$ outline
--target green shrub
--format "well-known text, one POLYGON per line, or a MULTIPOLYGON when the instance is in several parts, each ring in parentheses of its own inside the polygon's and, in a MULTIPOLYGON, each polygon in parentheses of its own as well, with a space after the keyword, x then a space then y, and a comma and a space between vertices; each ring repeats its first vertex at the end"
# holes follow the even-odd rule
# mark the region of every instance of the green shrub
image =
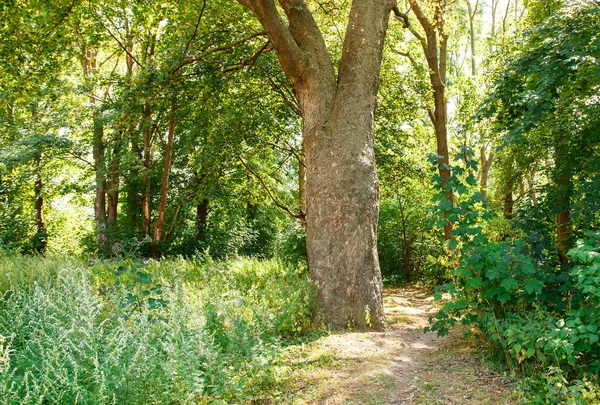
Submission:
POLYGON ((274 380, 272 364, 283 341, 309 331, 311 321, 312 291, 304 268, 286 267, 279 262, 242 259, 226 263, 201 262, 176 259, 141 264, 130 259, 96 264, 90 267, 76 261, 4 255, 0 260, 0 404, 62 404, 66 403, 107 404, 225 403, 259 401, 268 394, 274 380), (164 305, 151 305, 151 298, 164 300, 164 305))
MULTIPOLYGON (((495 343, 511 367, 532 378, 528 379, 525 388, 532 403, 563 403, 584 404, 593 397, 597 400, 600 369, 600 232, 587 232, 587 238, 569 252, 570 266, 551 266, 538 249, 539 240, 530 236, 512 239, 506 236, 520 233, 503 227, 494 231, 488 227, 504 221, 490 221, 493 216, 479 194, 468 190, 474 185, 472 175, 463 169, 452 167, 453 175, 449 182, 458 195, 455 207, 440 197, 439 212, 453 223, 452 239, 447 242, 447 248, 451 255, 449 272, 452 279, 450 283, 438 287, 435 296, 440 301, 444 292, 450 295, 435 317, 430 318, 431 325, 428 329, 444 336, 455 324, 477 325, 483 336, 495 343)), ((474 162, 466 165, 475 169, 474 162)), ((441 219, 439 225, 443 225, 446 219, 441 219)))

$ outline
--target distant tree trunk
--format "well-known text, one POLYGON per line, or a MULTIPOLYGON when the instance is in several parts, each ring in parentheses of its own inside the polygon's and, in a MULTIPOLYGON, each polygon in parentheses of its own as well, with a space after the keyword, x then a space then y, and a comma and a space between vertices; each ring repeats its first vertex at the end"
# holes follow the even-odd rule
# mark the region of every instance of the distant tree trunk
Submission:
MULTIPOLYGON (((98 247, 101 251, 106 243, 106 221, 107 217, 106 210, 106 174, 105 155, 104 132, 103 123, 100 110, 96 105, 96 99, 92 94, 89 98, 92 111, 93 129, 93 146, 92 153, 94 162, 95 180, 94 214, 97 238, 98 247)), ((82 44, 81 64, 84 76, 89 83, 92 83, 92 79, 96 66, 96 62, 97 52, 93 49, 86 48, 82 44)), ((76 34, 81 41, 82 37, 76 29, 76 34)))
POLYGON ((47 244, 47 231, 46 224, 44 220, 44 201, 43 192, 44 186, 42 174, 42 162, 41 164, 42 154, 40 150, 34 157, 34 166, 35 174, 34 187, 36 223, 36 231, 34 249, 37 253, 42 253, 46 250, 47 244))
POLYGON ((205 198, 201 200, 201 202, 197 205, 196 210, 196 226, 197 232, 195 238, 198 241, 203 241, 205 236, 205 232, 207 227, 207 220, 209 204, 209 200, 205 198))
POLYGON ((489 51, 490 55, 494 52, 496 47, 495 48, 496 24, 496 14, 498 5, 500 1, 501 0, 491 0, 491 23, 490 32, 489 51))
POLYGON ((98 242, 100 249, 106 241, 105 231, 106 223, 106 187, 105 164, 105 150, 103 136, 103 124, 98 110, 94 108, 93 115, 93 153, 95 176, 95 189, 94 212, 98 242))
MULTIPOLYGON (((454 204, 454 197, 452 189, 445 187, 451 175, 448 167, 450 162, 448 148, 447 123, 447 102, 445 92, 447 68, 447 48, 448 36, 444 30, 444 13, 443 6, 439 1, 435 6, 433 21, 429 20, 420 7, 416 0, 409 0, 411 9, 417 18, 425 33, 425 38, 412 29, 411 31, 421 43, 430 73, 430 81, 433 89, 434 103, 433 111, 428 111, 430 119, 434 127, 437 146, 437 154, 441 156, 438 168, 442 181, 442 188, 448 192, 448 201, 454 204)), ((444 227, 444 236, 446 240, 451 239, 452 224, 448 221, 444 227)), ((405 23, 408 27, 408 18, 405 23)), ((445 213, 443 218, 447 218, 445 213)))
POLYGON ((504 201, 504 218, 510 221, 513 217, 513 211, 514 203, 513 194, 510 190, 505 196, 504 201))
POLYGON ((150 207, 151 197, 150 170, 151 156, 151 140, 153 131, 152 126, 151 107, 148 101, 144 106, 144 111, 143 150, 143 190, 141 198, 142 226, 142 230, 144 234, 149 236, 151 233, 151 205, 150 207))
POLYGON ((471 0, 467 0, 466 2, 468 10, 469 22, 470 37, 471 47, 471 73, 474 78, 476 75, 476 37, 474 29, 474 20, 478 9, 479 1, 480 0, 476 0, 474 8, 471 4, 471 0))
POLYGON ((402 225, 403 238, 402 247, 402 254, 403 264, 405 271, 405 279, 407 283, 410 283, 412 278, 410 263, 410 248, 408 243, 407 232, 407 222, 403 204, 400 198, 398 200, 400 212, 400 217, 402 225))
POLYGON ((571 199, 573 193, 572 172, 572 167, 574 163, 570 161, 570 152, 568 144, 563 136, 559 136, 554 145, 555 149, 555 172, 553 178, 555 186, 556 209, 557 215, 557 250, 560 263, 564 265, 567 261, 567 253, 573 244, 571 233, 570 213, 571 199))
POLYGON ((383 310, 381 273, 379 269, 376 238, 379 196, 373 144, 373 117, 376 104, 383 45, 390 12, 395 5, 392 0, 354 0, 351 7, 337 79, 333 64, 319 28, 305 2, 301 0, 280 0, 289 25, 285 23, 273 0, 238 0, 256 15, 271 40, 282 68, 291 80, 302 109, 304 145, 306 158, 307 246, 310 275, 316 287, 319 301, 319 309, 326 323, 338 328, 353 324, 360 328, 371 326, 379 330, 386 326, 383 310))
POLYGON ((486 157, 486 146, 482 145, 480 149, 480 159, 481 163, 480 168, 480 191, 486 201, 488 198, 487 190, 489 179, 489 172, 491 168, 493 162, 494 156, 494 152, 493 147, 486 157))
MULTIPOLYGON (((109 173, 109 178, 107 182, 108 209, 107 218, 107 224, 109 228, 115 228, 117 224, 118 211, 119 191, 120 182, 119 178, 120 162, 119 158, 120 148, 116 143, 112 151, 112 155, 108 169, 109 173)), ((120 140, 116 140, 117 144, 120 140)))
POLYGON ((157 253, 157 249, 163 238, 163 231, 166 212, 167 199, 167 195, 169 184, 169 178, 171 170, 173 149, 173 141, 176 123, 175 121, 176 99, 174 98, 171 102, 167 140, 167 143, 165 149, 165 157, 162 178, 159 203, 157 213, 157 218, 154 227, 154 236, 152 246, 152 251, 154 257, 157 253))
POLYGON ((534 175, 533 173, 531 174, 526 176, 526 178, 528 185, 528 192, 530 196, 533 206, 537 205, 537 199, 534 184, 534 175))

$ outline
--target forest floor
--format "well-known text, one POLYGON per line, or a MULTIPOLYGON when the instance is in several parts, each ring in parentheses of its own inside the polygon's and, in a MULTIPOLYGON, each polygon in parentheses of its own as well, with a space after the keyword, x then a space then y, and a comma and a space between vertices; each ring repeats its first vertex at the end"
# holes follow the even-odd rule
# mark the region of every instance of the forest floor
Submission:
POLYGON ((272 403, 289 404, 318 404, 329 405, 352 404, 360 405, 395 404, 514 404, 521 402, 515 388, 507 377, 491 369, 481 355, 481 349, 475 338, 464 338, 464 329, 451 331, 448 337, 440 338, 434 333, 423 333, 423 328, 428 325, 428 317, 436 312, 431 290, 420 285, 400 288, 386 289, 384 293, 385 310, 390 329, 385 332, 346 332, 332 334, 306 344, 287 348, 279 370, 280 386, 286 387, 272 403))

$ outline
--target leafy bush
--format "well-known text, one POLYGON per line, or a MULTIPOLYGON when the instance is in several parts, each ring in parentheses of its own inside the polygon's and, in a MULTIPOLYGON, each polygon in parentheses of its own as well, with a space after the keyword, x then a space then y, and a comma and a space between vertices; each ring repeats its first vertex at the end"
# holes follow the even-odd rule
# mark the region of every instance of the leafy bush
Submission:
MULTIPOLYGON (((432 319, 429 329, 443 336, 456 324, 477 325, 482 335, 497 344, 510 366, 536 378, 530 378, 528 387, 531 403, 562 403, 585 404, 591 399, 597 399, 600 368, 600 232, 587 232, 587 239, 569 251, 572 268, 551 266, 537 248, 538 240, 530 235, 512 239, 506 235, 520 233, 509 229, 504 231, 504 238, 489 229, 493 216, 479 193, 470 191, 473 181, 468 171, 460 167, 452 167, 453 175, 449 182, 458 195, 455 206, 447 205, 440 193, 439 216, 453 222, 452 238, 446 245, 452 256, 449 271, 453 281, 437 288, 436 299, 440 300, 445 292, 451 296, 432 319)), ((466 167, 476 168, 475 164, 467 162, 466 167)), ((456 161, 464 158, 458 154, 456 161)))
POLYGON ((301 335, 310 330, 312 301, 311 288, 303 268, 285 267, 278 262, 242 259, 226 263, 201 262, 175 259, 146 263, 142 269, 137 262, 126 259, 87 266, 77 261, 3 255, 0 261, 0 404, 76 403, 91 404, 109 404, 222 403, 258 401, 268 393, 274 378, 272 364, 283 341, 301 335), (152 305, 150 298, 163 300, 163 305, 152 305))

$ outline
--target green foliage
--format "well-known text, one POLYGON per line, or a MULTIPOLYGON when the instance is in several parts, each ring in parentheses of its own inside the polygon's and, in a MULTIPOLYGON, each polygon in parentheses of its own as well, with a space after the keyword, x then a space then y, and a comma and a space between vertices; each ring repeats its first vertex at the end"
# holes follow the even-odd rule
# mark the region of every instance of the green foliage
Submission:
MULTIPOLYGON (((431 325, 428 330, 436 331, 443 336, 457 323, 477 325, 482 334, 500 347, 511 365, 518 365, 527 373, 553 373, 567 382, 564 390, 545 391, 545 400, 555 403, 582 397, 583 393, 577 384, 597 384, 597 376, 600 371, 599 317, 600 299, 600 232, 589 232, 586 240, 568 252, 574 267, 567 273, 548 266, 543 267, 537 262, 526 239, 489 240, 481 225, 481 220, 490 217, 489 208, 481 207, 481 197, 476 193, 470 194, 462 192, 455 207, 446 206, 441 198, 440 209, 453 223, 453 237, 447 245, 453 251, 455 266, 450 269, 452 282, 439 287, 436 292, 436 299, 440 299, 445 291, 452 298, 444 304, 436 316, 430 319, 431 325)), ((460 177, 465 172, 453 167, 452 187, 458 190, 468 190, 460 177)), ((579 400, 571 403, 586 403, 579 400)))
POLYGON ((108 404, 221 403, 261 401, 273 387, 274 376, 273 363, 282 342, 310 331, 313 301, 305 269, 285 266, 275 261, 260 262, 247 259, 224 263, 189 261, 177 258, 143 265, 131 260, 95 264, 89 267, 80 262, 49 258, 34 258, 3 254, 0 258, 0 402, 8 404, 67 403, 108 404), (152 305, 152 294, 162 296, 168 305, 152 305), (133 291, 140 296, 127 305, 127 299, 133 291))

